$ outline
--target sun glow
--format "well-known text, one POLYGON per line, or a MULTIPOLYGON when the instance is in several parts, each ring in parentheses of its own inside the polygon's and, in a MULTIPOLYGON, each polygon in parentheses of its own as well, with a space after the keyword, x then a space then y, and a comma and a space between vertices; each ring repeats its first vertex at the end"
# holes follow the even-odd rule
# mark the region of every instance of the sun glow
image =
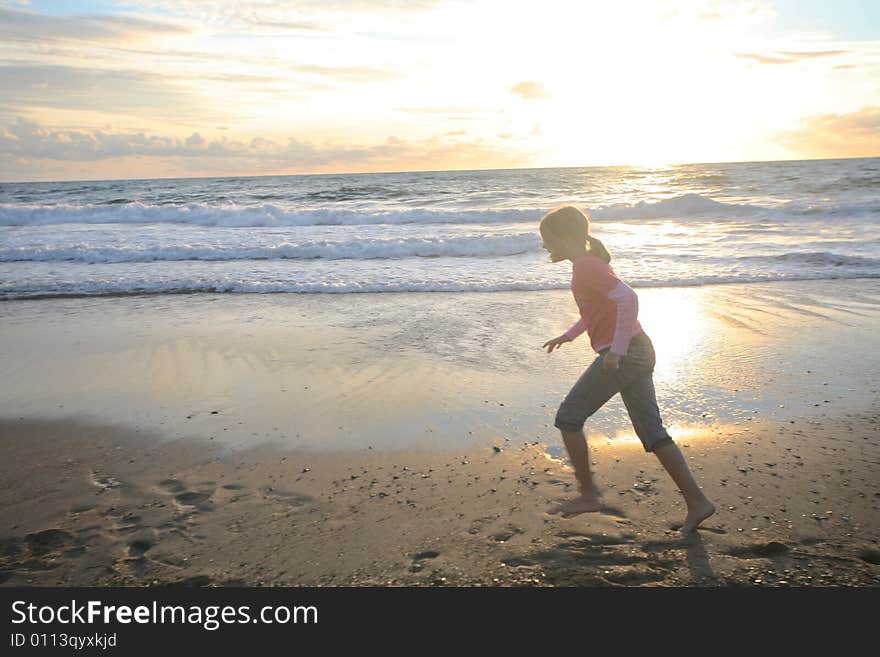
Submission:
MULTIPOLYGON (((664 426, 678 446, 684 441, 690 444, 712 441, 718 431, 734 431, 734 426, 712 426, 696 424, 682 424, 675 423, 664 426)), ((632 429, 620 431, 604 439, 606 445, 617 447, 642 447, 641 441, 632 429)))
POLYGON ((202 12, 197 4, 155 0, 159 14, 101 15, 103 37, 57 41, 59 35, 94 30, 94 18, 67 2, 65 15, 20 9, 6 15, 14 38, 0 43, 7 61, 8 127, 0 125, 0 136, 25 151, 1 175, 84 175, 79 160, 86 151, 89 176, 137 177, 239 173, 311 173, 633 165, 650 168, 673 163, 734 161, 873 154, 876 137, 861 138, 880 100, 877 83, 878 41, 839 41, 830 33, 802 33, 778 24, 772 4, 761 0, 628 0, 612 3, 546 0, 536 12, 531 4, 502 2, 356 3, 304 3, 301 9, 277 3, 217 3, 222 21, 202 12))
POLYGON ((700 346, 708 336, 712 323, 702 303, 703 294, 700 288, 677 288, 673 289, 653 290, 651 295, 640 295, 639 321, 651 338, 658 356, 654 372, 654 380, 659 383, 678 381, 681 372, 685 371, 689 362, 699 350, 700 346))

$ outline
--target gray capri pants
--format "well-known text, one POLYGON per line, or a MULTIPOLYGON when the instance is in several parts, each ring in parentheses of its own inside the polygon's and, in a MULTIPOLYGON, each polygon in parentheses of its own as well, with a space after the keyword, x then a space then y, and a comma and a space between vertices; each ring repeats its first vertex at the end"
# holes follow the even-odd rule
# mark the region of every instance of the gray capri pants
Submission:
POLYGON ((621 359, 617 370, 605 370, 602 361, 611 347, 604 348, 576 382, 561 404, 556 414, 554 426, 565 431, 577 431, 582 429, 586 419, 597 411, 615 394, 620 392, 636 433, 647 453, 657 448, 673 442, 662 423, 656 399, 653 378, 655 355, 653 344, 648 335, 642 330, 631 338, 627 352, 621 359))

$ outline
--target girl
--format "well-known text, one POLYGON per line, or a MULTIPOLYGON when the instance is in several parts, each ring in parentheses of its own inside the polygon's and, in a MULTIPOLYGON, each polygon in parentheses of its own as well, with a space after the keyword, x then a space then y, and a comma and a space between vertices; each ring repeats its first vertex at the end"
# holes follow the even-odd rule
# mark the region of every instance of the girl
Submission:
POLYGON ((560 513, 565 517, 602 509, 601 494, 595 487, 590 470, 588 450, 583 430, 584 421, 619 391, 636 433, 646 451, 654 453, 684 496, 688 511, 679 531, 686 536, 715 511, 715 507, 698 486, 679 449, 663 426, 656 401, 652 375, 655 364, 655 354, 652 342, 637 320, 638 298, 635 292, 619 278, 609 264, 611 257, 603 243, 589 234, 589 218, 575 206, 564 206, 551 211, 540 220, 540 231, 544 248, 549 251, 551 261, 571 260, 572 264, 571 288, 582 317, 563 334, 544 343, 548 353, 586 331, 593 349, 599 355, 579 378, 558 409, 554 424, 560 431, 579 485, 580 496, 552 507, 549 513, 560 513))

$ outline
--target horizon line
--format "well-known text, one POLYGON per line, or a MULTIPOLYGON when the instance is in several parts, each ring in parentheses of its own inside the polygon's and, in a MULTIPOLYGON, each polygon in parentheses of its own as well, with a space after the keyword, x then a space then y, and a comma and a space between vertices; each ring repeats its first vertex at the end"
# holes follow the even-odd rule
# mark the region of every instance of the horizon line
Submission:
MULTIPOLYGON (((326 173, 255 174, 247 175, 178 176, 141 178, 70 179, 62 180, 12 180, 0 181, 0 185, 7 184, 29 184, 79 182, 105 182, 167 180, 198 180, 228 178, 304 177, 317 176, 385 175, 415 173, 472 172, 495 171, 521 171, 575 169, 600 169, 654 167, 650 165, 628 164, 611 165, 563 166, 526 167, 471 169, 410 170, 394 171, 361 171, 326 173)), ((879 154, 872 156, 810 158, 699 162, 674 162, 664 163, 664 167, 723 164, 739 164, 831 161, 876 159, 880 158, 879 154)))

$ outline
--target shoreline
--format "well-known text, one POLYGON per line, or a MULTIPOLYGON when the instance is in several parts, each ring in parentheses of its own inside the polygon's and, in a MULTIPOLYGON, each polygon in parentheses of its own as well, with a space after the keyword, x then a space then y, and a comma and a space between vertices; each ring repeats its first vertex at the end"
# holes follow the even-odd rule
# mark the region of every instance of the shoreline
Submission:
MULTIPOLYGON (((24 297, 0 298, 0 302, 32 301, 145 297, 189 295, 225 295, 248 296, 297 295, 332 295, 336 296, 355 295, 367 295, 472 294, 555 292, 553 291, 568 290, 567 286, 556 288, 521 288, 482 290, 476 289, 454 290, 356 290, 284 291, 248 292, 205 290, 169 290, 118 292, 42 294, 24 297)), ((866 276, 862 277, 835 277, 819 278, 815 277, 751 280, 732 280, 690 283, 666 284, 644 284, 632 286, 636 290, 667 290, 695 288, 707 288, 732 285, 763 285, 816 282, 820 284, 833 281, 855 282, 880 280, 880 276, 866 276)))

